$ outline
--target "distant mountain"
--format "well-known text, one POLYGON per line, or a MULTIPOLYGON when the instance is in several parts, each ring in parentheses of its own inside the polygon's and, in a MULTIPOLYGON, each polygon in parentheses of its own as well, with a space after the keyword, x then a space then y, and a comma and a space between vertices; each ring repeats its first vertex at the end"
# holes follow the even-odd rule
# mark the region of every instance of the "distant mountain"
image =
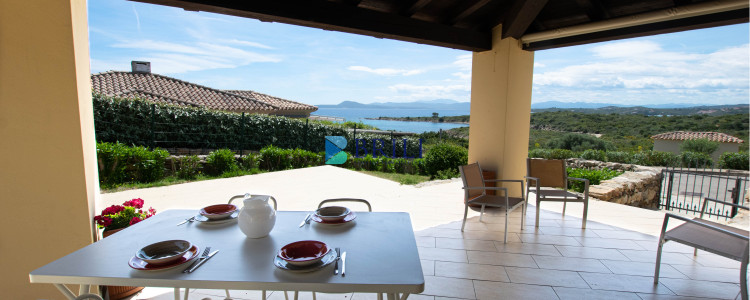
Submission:
MULTIPOLYGON (((590 114, 620 114, 658 116, 702 115, 710 115, 715 116, 732 114, 747 113, 750 106, 747 104, 735 104, 733 105, 699 106, 679 107, 661 107, 629 106, 609 106, 594 108, 533 108, 532 112, 561 111, 566 111, 590 114)), ((654 105, 657 106, 664 106, 662 105, 654 105)))
MULTIPOLYGON (((545 101, 547 102, 532 103, 531 108, 534 109, 562 108, 563 109, 579 108, 588 109, 594 109, 608 107, 638 107, 640 106, 632 105, 627 105, 608 103, 582 102, 571 102, 549 101, 545 101)), ((674 103, 670 104, 662 104, 644 105, 640 107, 653 108, 682 108, 693 107, 697 106, 693 104, 679 103, 674 103)))
POLYGON ((365 104, 354 101, 344 101, 336 105, 316 105, 320 108, 347 108, 370 109, 464 109, 468 110, 470 103, 468 102, 461 102, 449 99, 437 99, 433 100, 427 100, 411 102, 382 102, 365 104))

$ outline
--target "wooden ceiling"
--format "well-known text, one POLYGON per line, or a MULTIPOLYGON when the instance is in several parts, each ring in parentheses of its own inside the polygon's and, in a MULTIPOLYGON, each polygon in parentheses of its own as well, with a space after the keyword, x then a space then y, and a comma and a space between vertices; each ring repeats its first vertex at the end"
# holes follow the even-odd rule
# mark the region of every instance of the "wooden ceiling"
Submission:
POLYGON ((502 37, 513 37, 522 41, 525 50, 541 50, 611 40, 749 22, 748 1, 728 0, 131 0, 141 2, 177 7, 192 11, 204 11, 257 19, 268 22, 276 22, 420 43, 472 51, 485 51, 491 49, 491 30, 502 23, 502 37), (560 35, 556 33, 569 31, 570 28, 586 28, 575 34, 560 35), (523 38, 541 34, 546 37, 527 42, 523 38), (715 6, 723 6, 719 9, 710 9, 715 6), (645 19, 649 21, 631 22, 645 19))

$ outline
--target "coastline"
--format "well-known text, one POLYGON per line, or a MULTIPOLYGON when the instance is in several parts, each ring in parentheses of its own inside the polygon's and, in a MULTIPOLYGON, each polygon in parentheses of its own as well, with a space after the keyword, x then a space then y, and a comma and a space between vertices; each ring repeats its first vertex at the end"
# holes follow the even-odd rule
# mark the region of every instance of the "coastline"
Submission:
POLYGON ((452 124, 469 125, 469 122, 457 122, 445 121, 441 122, 432 118, 420 117, 380 117, 376 118, 365 118, 363 119, 370 120, 392 121, 415 122, 422 122, 437 123, 452 124), (423 119, 417 119, 419 118, 425 118, 423 119))

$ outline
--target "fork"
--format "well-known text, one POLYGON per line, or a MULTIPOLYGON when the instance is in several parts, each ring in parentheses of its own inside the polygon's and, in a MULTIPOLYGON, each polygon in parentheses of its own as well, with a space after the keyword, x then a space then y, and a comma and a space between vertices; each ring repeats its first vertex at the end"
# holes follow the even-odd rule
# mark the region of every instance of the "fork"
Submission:
POLYGON ((196 215, 191 217, 187 219, 186 219, 181 222, 176 225, 179 226, 186 223, 190 222, 194 222, 196 220, 197 216, 198 215, 196 215))
POLYGON ((207 257, 210 252, 211 247, 206 247, 200 256, 192 264, 182 271, 184 273, 188 273, 187 271, 189 270, 199 262, 207 257))

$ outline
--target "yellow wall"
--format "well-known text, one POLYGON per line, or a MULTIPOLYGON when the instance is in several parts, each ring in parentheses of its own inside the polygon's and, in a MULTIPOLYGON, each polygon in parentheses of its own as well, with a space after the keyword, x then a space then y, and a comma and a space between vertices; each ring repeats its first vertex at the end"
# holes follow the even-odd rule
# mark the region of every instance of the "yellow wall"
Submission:
POLYGON ((469 163, 479 162, 483 169, 496 171, 498 179, 522 179, 526 172, 525 160, 528 154, 531 95, 534 53, 522 50, 519 41, 512 38, 501 39, 501 27, 499 26, 493 30, 493 50, 473 53, 470 119, 469 150, 469 163))
POLYGON ((29 272, 90 243, 92 239, 93 202, 98 193, 89 62, 86 0, 37 0, 32 1, 0 1, 0 142, 0 199, 3 209, 0 225, 0 268, 1 272, 0 289, 3 299, 63 299, 62 295, 50 284, 29 284, 29 272))

